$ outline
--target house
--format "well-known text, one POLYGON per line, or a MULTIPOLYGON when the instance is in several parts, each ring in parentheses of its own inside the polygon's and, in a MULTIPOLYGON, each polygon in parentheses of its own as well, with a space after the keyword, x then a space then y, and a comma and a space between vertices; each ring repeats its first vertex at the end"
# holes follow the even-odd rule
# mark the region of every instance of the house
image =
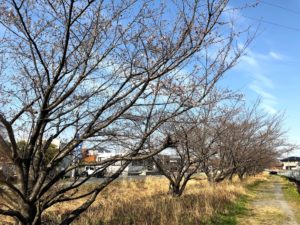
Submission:
MULTIPOLYGON (((123 175, 127 176, 128 175, 142 175, 155 174, 157 173, 157 169, 154 163, 151 159, 147 159, 145 160, 133 161, 129 163, 129 164, 124 170, 122 174, 123 175)), ((109 152, 100 152, 102 153, 98 153, 96 161, 99 162, 111 158, 120 154, 109 152)), ((118 161, 113 164, 107 168, 107 173, 111 174, 116 172, 125 162, 123 161, 118 161)))
MULTIPOLYGON (((143 160, 135 161, 130 162, 128 166, 126 167, 122 173, 122 175, 126 176, 129 175, 151 175, 158 174, 158 170, 155 164, 151 158, 143 160)), ((123 154, 107 151, 109 150, 101 149, 88 150, 84 149, 82 153, 83 157, 83 161, 87 163, 94 163, 103 161, 119 155, 120 156, 123 154)), ((106 173, 108 174, 112 174, 116 172, 125 162, 123 161, 119 161, 115 162, 107 168, 106 169, 106 173)), ((88 174, 89 174, 98 166, 86 166, 85 169, 88 174)))
POLYGON ((285 170, 295 170, 300 169, 300 157, 292 156, 290 157, 288 157, 280 160, 282 163, 282 169, 285 170))

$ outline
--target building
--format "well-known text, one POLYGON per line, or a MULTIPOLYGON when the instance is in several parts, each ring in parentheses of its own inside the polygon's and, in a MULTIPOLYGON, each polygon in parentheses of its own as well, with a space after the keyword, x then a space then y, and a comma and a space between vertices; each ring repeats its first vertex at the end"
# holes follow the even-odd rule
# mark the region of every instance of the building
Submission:
POLYGON ((300 169, 300 157, 292 156, 290 157, 288 157, 280 160, 282 163, 282 169, 285 170, 295 170, 300 169))
MULTIPOLYGON (((154 163, 151 159, 147 159, 145 160, 133 161, 129 163, 129 164, 124 170, 122 174, 126 176, 127 175, 141 175, 156 174, 157 170, 156 165, 155 167, 154 163)), ((111 158, 120 154, 109 152, 101 152, 99 153, 98 153, 96 161, 99 162, 111 158)), ((107 173, 112 174, 116 172, 125 162, 123 161, 118 161, 113 164, 107 168, 107 173)))
MULTIPOLYGON (((129 175, 145 175, 158 174, 158 170, 154 162, 150 157, 149 159, 130 162, 128 166, 126 167, 122 173, 122 175, 126 176, 129 175)), ((90 163, 94 163, 101 162, 116 156, 120 156, 123 154, 108 151, 103 149, 87 150, 86 149, 82 151, 83 153, 83 162, 90 163)), ((125 161, 119 161, 115 162, 107 168, 106 169, 106 173, 108 174, 112 174, 114 173, 124 165, 125 161)), ((88 173, 89 175, 93 169, 94 171, 97 166, 92 167, 87 165, 86 169, 88 173)))

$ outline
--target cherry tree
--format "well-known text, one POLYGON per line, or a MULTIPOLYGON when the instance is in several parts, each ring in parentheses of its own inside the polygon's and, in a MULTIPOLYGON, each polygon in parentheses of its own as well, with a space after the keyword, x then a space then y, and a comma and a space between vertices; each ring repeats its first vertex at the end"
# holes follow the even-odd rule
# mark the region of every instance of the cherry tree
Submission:
POLYGON ((238 32, 224 20, 223 14, 229 0, 190 1, 186 0, 162 2, 146 0, 139 1, 133 0, 78 0, 43 0, 39 1, 23 0, 0 0, 0 52, 1 56, 0 93, 0 123, 4 128, 6 136, 0 134, 0 145, 1 153, 6 155, 14 166, 16 174, 16 182, 0 179, 0 214, 12 217, 22 224, 40 224, 44 222, 45 211, 56 204, 81 199, 84 203, 63 215, 60 224, 69 224, 90 206, 104 187, 117 178, 131 161, 150 157, 175 144, 169 134, 162 134, 159 128, 170 119, 201 105, 205 99, 225 72, 234 66, 251 39, 246 40, 244 47, 237 45, 238 32), (119 169, 93 188, 83 191, 76 190, 91 177, 65 182, 62 178, 75 169, 86 165, 80 160, 59 169, 64 160, 72 155, 78 146, 89 141, 97 142, 100 146, 122 152, 122 154, 96 163, 100 172, 121 159, 124 163, 119 169), (63 140, 64 144, 49 158, 47 152, 55 139, 63 140), (20 140, 24 141, 21 154, 18 144, 20 140))

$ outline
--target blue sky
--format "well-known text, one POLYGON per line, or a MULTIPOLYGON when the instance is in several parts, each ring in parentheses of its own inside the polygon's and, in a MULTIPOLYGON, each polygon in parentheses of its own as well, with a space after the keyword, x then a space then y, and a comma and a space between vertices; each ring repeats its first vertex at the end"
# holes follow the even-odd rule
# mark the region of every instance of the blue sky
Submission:
MULTIPOLYGON (((241 27, 251 25, 259 28, 256 37, 247 50, 247 55, 242 58, 237 66, 226 74, 225 78, 222 80, 222 84, 232 89, 242 91, 246 96, 247 101, 254 101, 258 98, 261 98, 262 103, 261 105, 262 109, 271 114, 285 112, 285 120, 283 124, 284 129, 288 131, 287 136, 292 142, 300 145, 300 67, 300 0, 294 0, 285 1, 281 0, 265 0, 260 2, 257 6, 241 10, 235 11, 234 17, 237 23, 241 27), (292 28, 292 29, 281 27, 281 25, 292 28), (275 7, 269 4, 277 5, 279 7, 275 7), (280 8, 281 7, 287 8, 287 10, 280 8), (275 23, 275 26, 269 23, 275 23), (256 21, 261 19, 261 22, 256 21)), ((251 3, 256 2, 234 0, 230 3, 230 7, 236 7, 243 6, 246 2, 251 3)), ((300 149, 289 154, 300 156, 300 149)))

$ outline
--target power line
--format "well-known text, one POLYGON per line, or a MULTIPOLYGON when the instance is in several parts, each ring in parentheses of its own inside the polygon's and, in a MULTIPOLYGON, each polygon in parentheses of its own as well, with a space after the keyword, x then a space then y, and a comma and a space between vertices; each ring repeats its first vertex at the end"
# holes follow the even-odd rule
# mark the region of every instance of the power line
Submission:
POLYGON ((291 27, 286 25, 279 24, 274 22, 262 19, 251 17, 243 15, 243 17, 244 17, 251 20, 258 21, 258 22, 271 25, 283 28, 294 31, 299 32, 300 32, 300 28, 291 27))
POLYGON ((260 0, 261 3, 267 5, 271 6, 272 7, 279 8, 286 11, 296 14, 300 14, 300 11, 295 10, 290 8, 285 7, 272 3, 267 2, 262 0, 260 0))

